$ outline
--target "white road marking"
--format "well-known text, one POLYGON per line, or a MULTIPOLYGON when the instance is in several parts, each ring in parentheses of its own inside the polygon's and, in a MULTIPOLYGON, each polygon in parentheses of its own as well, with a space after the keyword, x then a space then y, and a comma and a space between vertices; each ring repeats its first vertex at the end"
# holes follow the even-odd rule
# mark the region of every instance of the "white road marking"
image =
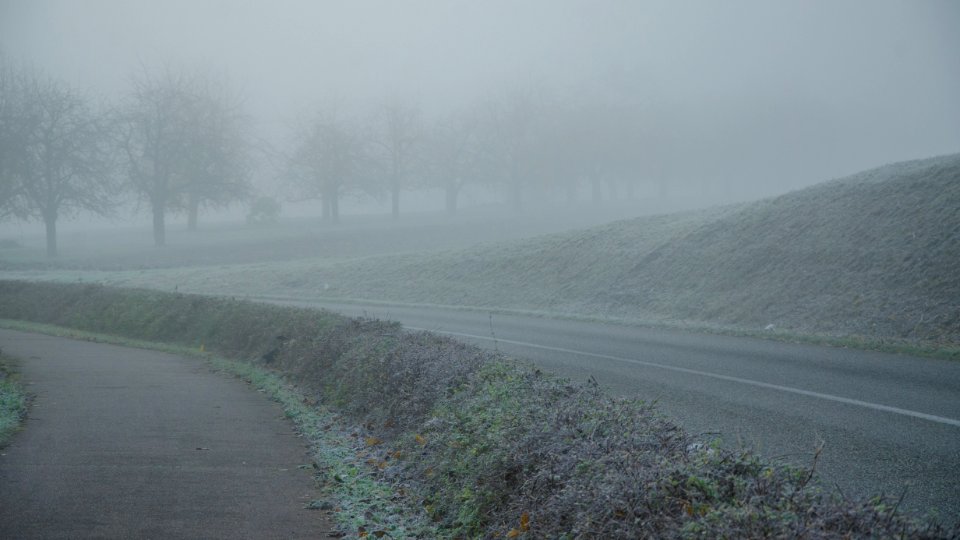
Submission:
POLYGON ((441 334, 509 344, 551 351, 585 356, 616 361, 695 375, 785 392, 886 412, 917 418, 951 426, 960 427, 960 420, 928 414, 916 411, 839 396, 817 392, 738 377, 645 361, 558 347, 546 346, 533 343, 463 333, 406 326, 409 330, 426 331, 441 334))

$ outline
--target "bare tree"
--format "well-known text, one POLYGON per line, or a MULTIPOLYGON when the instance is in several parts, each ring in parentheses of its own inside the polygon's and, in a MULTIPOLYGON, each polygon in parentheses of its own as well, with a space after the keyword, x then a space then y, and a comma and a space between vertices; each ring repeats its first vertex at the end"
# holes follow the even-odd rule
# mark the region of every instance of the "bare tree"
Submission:
POLYGON ((329 112, 321 112, 307 125, 298 130, 296 148, 287 161, 287 174, 300 199, 320 199, 322 206, 322 219, 327 222, 339 223, 339 199, 348 191, 360 189, 365 179, 364 168, 367 161, 363 137, 356 125, 349 123, 329 112))
POLYGON ((484 139, 481 143, 492 166, 500 171, 497 175, 505 182, 511 204, 516 212, 522 211, 524 187, 533 175, 534 149, 536 142, 536 124, 540 118, 540 101, 531 91, 520 90, 503 94, 487 103, 486 128, 484 132, 484 139))
POLYGON ((580 120, 572 106, 557 107, 542 119, 540 134, 532 150, 539 171, 548 187, 558 189, 564 192, 568 204, 572 205, 576 201, 579 185, 586 175, 584 157, 584 143, 580 120))
POLYGON ((462 189, 468 182, 475 181, 479 172, 478 138, 478 120, 474 114, 462 113, 457 115, 453 115, 435 124, 425 138, 424 164, 426 173, 434 185, 444 188, 446 213, 453 215, 457 212, 458 198, 462 189))
POLYGON ((87 99, 63 83, 33 70, 24 68, 13 72, 12 80, 5 83, 4 124, 12 127, 12 133, 5 134, 3 166, 11 182, 16 201, 14 211, 24 218, 42 220, 46 229, 46 248, 48 256, 57 256, 57 221, 83 210, 105 215, 113 206, 114 188, 111 176, 106 123, 103 115, 94 111, 87 99))
POLYGON ((392 219, 399 219, 400 193, 407 181, 415 160, 418 147, 423 139, 422 121, 420 109, 396 98, 385 103, 378 112, 376 121, 374 141, 379 153, 379 161, 383 164, 388 180, 388 185, 391 196, 392 219))
POLYGON ((156 75, 143 68, 133 79, 128 101, 121 113, 120 145, 124 153, 128 182, 149 203, 153 218, 153 233, 155 246, 164 246, 166 242, 166 214, 169 210, 183 207, 184 190, 187 182, 184 166, 190 162, 193 122, 192 114, 195 109, 196 80, 185 73, 167 68, 156 75))
POLYGON ((187 210, 188 227, 195 230, 200 206, 223 206, 245 198, 249 191, 249 162, 245 118, 237 100, 231 99, 228 93, 201 75, 168 68, 157 72, 142 69, 134 78, 126 106, 122 110, 120 143, 125 159, 129 184, 149 203, 153 218, 154 243, 158 246, 166 245, 166 214, 171 211, 187 210))
POLYGON ((192 101, 193 107, 193 128, 188 132, 193 142, 184 162, 185 172, 186 210, 188 214, 188 230, 196 230, 200 206, 224 207, 249 197, 251 191, 250 180, 252 168, 251 157, 254 153, 247 129, 247 119, 237 98, 232 97, 222 85, 210 80, 204 82, 192 101))

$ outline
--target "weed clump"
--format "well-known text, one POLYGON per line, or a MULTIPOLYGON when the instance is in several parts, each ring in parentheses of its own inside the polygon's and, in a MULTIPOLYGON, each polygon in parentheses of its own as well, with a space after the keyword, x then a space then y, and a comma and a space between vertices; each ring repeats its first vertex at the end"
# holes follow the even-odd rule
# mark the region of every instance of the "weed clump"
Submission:
POLYGON ((532 367, 495 361, 481 367, 436 408, 419 433, 405 440, 405 449, 413 455, 406 465, 431 516, 455 537, 604 538, 845 538, 849 537, 942 538, 958 534, 899 513, 895 502, 880 498, 860 502, 839 500, 822 492, 813 481, 812 470, 769 464, 757 456, 699 444, 645 402, 608 397, 594 384, 575 384, 551 377, 532 367))
POLYGON ((26 412, 27 404, 27 398, 21 386, 16 381, 8 370, 2 353, 0 353, 0 446, 4 445, 12 434, 18 429, 26 412))

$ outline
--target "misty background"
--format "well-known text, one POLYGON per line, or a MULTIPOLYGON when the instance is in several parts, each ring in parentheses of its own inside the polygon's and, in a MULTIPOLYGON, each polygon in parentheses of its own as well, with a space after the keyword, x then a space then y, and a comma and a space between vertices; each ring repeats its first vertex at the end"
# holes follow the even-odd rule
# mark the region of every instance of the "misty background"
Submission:
MULTIPOLYGON (((137 72, 166 66, 215 74, 238 93, 256 138, 275 154, 292 151, 298 141, 296 125, 319 109, 334 109, 345 118, 370 118, 382 104, 395 101, 411 105, 427 125, 466 110, 483 111, 505 96, 530 96, 546 110, 585 111, 585 122, 568 121, 589 142, 591 111, 631 111, 619 119, 638 129, 630 147, 630 194, 644 208, 681 208, 750 199, 780 193, 889 162, 955 152, 960 148, 960 9, 955 1, 651 2, 621 1, 364 1, 342 2, 284 1, 0 1, 0 51, 12 61, 26 62, 106 103, 124 99, 137 72)), ((288 189, 275 165, 258 166, 252 176, 254 191, 284 199, 284 214, 320 215, 315 203, 297 207, 298 191, 288 189)), ((443 192, 412 182, 404 188, 403 211, 443 211, 443 192)), ((478 183, 465 190, 459 205, 510 205, 503 186, 478 183)), ((345 212, 390 213, 390 196, 345 199, 345 212)), ((577 185, 575 199, 626 200, 625 192, 610 186, 577 185)), ((526 186, 525 201, 554 201, 561 212, 570 193, 538 193, 540 184, 526 186)), ((23 223, 7 221, 0 226, 22 230, 23 223)), ((130 221, 132 211, 116 218, 130 221)))

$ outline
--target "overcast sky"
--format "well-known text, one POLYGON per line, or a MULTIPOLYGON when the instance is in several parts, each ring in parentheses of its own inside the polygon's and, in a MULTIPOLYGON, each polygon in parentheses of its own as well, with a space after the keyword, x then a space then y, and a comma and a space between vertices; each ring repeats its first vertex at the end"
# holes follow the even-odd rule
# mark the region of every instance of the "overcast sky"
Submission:
POLYGON ((960 151, 960 2, 955 0, 695 1, 536 0, 297 1, 129 0, 0 0, 0 47, 10 58, 27 60, 83 88, 110 96, 122 92, 129 73, 140 63, 153 66, 164 62, 225 72, 246 97, 251 109, 266 128, 331 96, 358 104, 400 94, 419 100, 427 111, 444 111, 507 85, 536 85, 563 92, 578 88, 607 89, 636 98, 684 139, 672 150, 678 157, 688 151, 700 155, 702 167, 676 168, 676 176, 711 173, 759 184, 769 181, 775 167, 790 168, 779 176, 787 188, 891 161, 960 151))

